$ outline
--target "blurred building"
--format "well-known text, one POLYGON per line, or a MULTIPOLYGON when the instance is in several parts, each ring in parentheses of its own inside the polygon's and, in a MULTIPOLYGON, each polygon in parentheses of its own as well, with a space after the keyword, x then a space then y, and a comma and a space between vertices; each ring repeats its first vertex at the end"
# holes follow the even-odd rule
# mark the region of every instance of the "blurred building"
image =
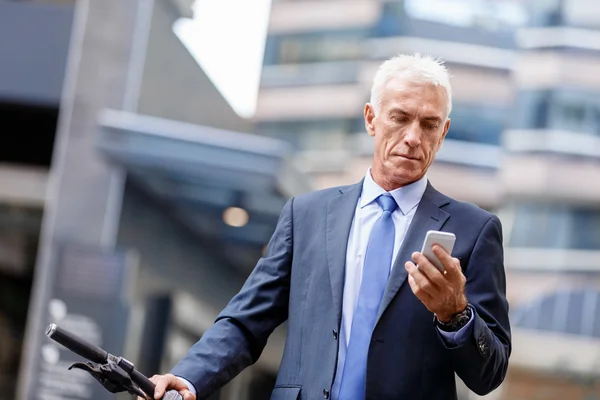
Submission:
MULTIPOLYGON (((360 181, 370 164, 372 145, 364 127, 362 113, 376 68, 382 61, 398 53, 426 53, 443 59, 451 70, 454 100, 451 127, 444 145, 427 176, 438 189, 455 198, 470 201, 499 214, 504 224, 509 297, 515 338, 510 375, 503 387, 488 397, 496 399, 591 399, 600 365, 597 340, 599 325, 597 268, 600 264, 600 144, 599 81, 600 6, 591 0, 541 1, 446 1, 426 0, 384 1, 339 0, 301 1, 274 1, 256 118, 259 133, 284 138, 298 148, 297 166, 313 178, 317 188, 360 181)), ((476 398, 465 390, 463 398, 476 398)))
POLYGON ((600 68, 600 6, 597 2, 581 0, 567 0, 559 2, 535 1, 530 3, 531 23, 527 28, 518 31, 516 38, 520 50, 514 73, 516 99, 510 123, 503 136, 505 153, 501 171, 501 179, 505 194, 502 213, 508 247, 507 256, 509 287, 515 336, 515 350, 512 360, 513 369, 507 390, 507 398, 586 399, 600 399, 600 307, 598 294, 600 283, 600 83, 597 72, 600 68))
POLYGON ((286 138, 301 151, 297 165, 314 178, 317 186, 322 187, 359 181, 370 165, 372 142, 365 132, 362 110, 369 97, 371 82, 377 68, 384 60, 400 52, 432 54, 445 60, 453 76, 454 103, 452 125, 444 147, 429 175, 439 189, 455 197, 469 200, 491 209, 497 207, 501 195, 497 172, 500 162, 500 139, 514 92, 510 76, 515 64, 514 28, 524 19, 523 12, 515 2, 494 2, 480 10, 470 10, 469 2, 407 1, 332 0, 328 1, 274 1, 256 118, 259 133, 286 138))
MULTIPOLYGON (((595 0, 303 0, 273 0, 258 107, 254 122, 238 118, 172 31, 176 19, 192 17, 191 0, 66 0, 0 1, 0 71, 0 290, 0 399, 25 399, 30 387, 41 388, 39 365, 47 362, 40 351, 44 325, 51 317, 80 328, 83 320, 99 316, 84 311, 98 306, 109 314, 105 322, 97 320, 109 351, 122 352, 148 374, 169 369, 211 324, 219 310, 239 288, 263 250, 286 198, 309 189, 307 175, 315 188, 358 182, 370 165, 372 144, 364 129, 362 113, 376 68, 383 60, 400 52, 421 52, 445 59, 451 71, 454 99, 451 130, 428 176, 436 187, 451 196, 476 203, 499 214, 504 224, 509 297, 515 345, 508 380, 490 398, 512 400, 555 399, 594 399, 600 363, 600 275, 600 101, 600 9, 595 0), (43 283, 69 272, 69 264, 79 271, 114 265, 128 272, 133 285, 117 287, 128 295, 100 306, 84 295, 43 283), (66 301, 70 314, 60 315, 66 301), (15 395, 17 377, 20 382, 20 396, 15 395)), ((258 364, 239 376, 214 398, 244 400, 267 399, 278 367, 284 336, 277 330, 258 364)), ((106 283, 100 273, 85 286, 89 294, 106 283)), ((461 387, 461 399, 476 398, 461 387)), ((61 374, 55 381, 68 386, 61 374)))
MULTIPOLYGON (((280 209, 288 197, 309 190, 308 183, 288 159, 293 149, 281 140, 251 135, 252 123, 237 116, 172 30, 177 19, 192 17, 191 0, 158 1, 114 0, 49 1, 0 1, 0 50, 4 56, 0 66, 0 224, 0 400, 44 398, 99 399, 114 398, 95 383, 65 369, 75 357, 44 337, 45 326, 54 321, 114 353, 128 356, 146 374, 166 372, 209 327, 220 310, 239 289, 260 256, 277 222, 280 209)), ((260 362, 213 397, 223 399, 261 399, 270 394, 282 350, 282 332, 275 333, 260 362)))

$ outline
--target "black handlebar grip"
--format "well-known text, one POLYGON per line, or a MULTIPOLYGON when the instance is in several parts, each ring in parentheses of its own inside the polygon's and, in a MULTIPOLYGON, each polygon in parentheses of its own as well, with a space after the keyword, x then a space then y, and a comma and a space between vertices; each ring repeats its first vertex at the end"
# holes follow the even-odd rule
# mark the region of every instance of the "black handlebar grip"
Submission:
MULTIPOLYGON (((154 394, 155 386, 153 382, 148 379, 145 375, 134 369, 130 374, 132 380, 143 392, 147 394, 149 398, 154 399, 154 394)), ((177 391, 173 390, 168 390, 164 395, 161 400, 183 400, 183 397, 177 391)))
POLYGON ((51 339, 62 345, 77 354, 93 362, 102 364, 107 362, 108 354, 106 351, 88 342, 65 330, 60 328, 55 323, 48 326, 45 334, 51 339))
POLYGON ((134 369, 130 372, 130 376, 133 382, 145 393, 151 398, 154 398, 155 385, 144 375, 140 372, 134 369))

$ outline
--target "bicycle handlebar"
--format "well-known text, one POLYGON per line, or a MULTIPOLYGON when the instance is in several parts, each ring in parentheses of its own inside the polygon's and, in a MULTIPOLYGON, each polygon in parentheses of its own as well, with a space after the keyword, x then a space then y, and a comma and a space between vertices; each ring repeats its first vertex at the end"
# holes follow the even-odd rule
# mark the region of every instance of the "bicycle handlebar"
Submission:
POLYGON ((55 324, 50 324, 46 331, 46 335, 51 339, 59 343, 68 349, 81 356, 93 362, 101 364, 108 362, 109 353, 95 345, 92 344, 62 329, 55 324))
MULTIPOLYGON (((133 382, 139 386, 139 388, 151 398, 154 398, 155 384, 151 381, 144 375, 140 372, 134 369, 130 373, 131 378, 133 382)), ((163 400, 167 400, 167 395, 163 396, 163 400)), ((180 393, 174 392, 178 395, 180 393)))
MULTIPOLYGON (((153 397, 155 386, 145 375, 135 369, 132 363, 120 357, 116 357, 97 346, 92 344, 81 338, 59 327, 55 324, 50 324, 45 332, 47 336, 75 353, 97 364, 105 364, 109 359, 113 358, 122 369, 130 375, 132 381, 144 392, 151 397, 153 397)), ((163 400, 181 398, 179 394, 175 391, 168 391, 163 398, 163 400)))

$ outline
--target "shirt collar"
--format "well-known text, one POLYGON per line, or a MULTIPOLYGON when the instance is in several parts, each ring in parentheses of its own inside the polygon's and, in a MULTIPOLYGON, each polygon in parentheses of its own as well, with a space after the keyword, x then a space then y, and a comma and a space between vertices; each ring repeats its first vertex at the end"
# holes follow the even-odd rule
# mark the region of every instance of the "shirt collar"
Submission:
MULTIPOLYGON (((419 180, 408 185, 393 190, 388 193, 395 199, 401 212, 405 215, 418 205, 424 193, 427 186, 427 178, 424 176, 419 180)), ((360 207, 363 208, 375 200, 381 195, 387 193, 384 189, 379 186, 373 179, 371 175, 371 169, 369 168, 364 179, 360 201, 360 207)))

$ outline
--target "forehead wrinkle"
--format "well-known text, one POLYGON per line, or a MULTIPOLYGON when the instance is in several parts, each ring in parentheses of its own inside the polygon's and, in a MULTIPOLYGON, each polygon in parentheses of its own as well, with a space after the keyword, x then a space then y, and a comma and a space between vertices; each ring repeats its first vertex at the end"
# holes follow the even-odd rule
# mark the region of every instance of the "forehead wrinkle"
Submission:
MULTIPOLYGON (((410 111, 405 107, 401 105, 392 105, 389 109, 388 114, 392 114, 397 113, 402 114, 408 116, 414 116, 415 114, 419 115, 420 114, 425 114, 419 119, 427 121, 439 121, 443 120, 443 117, 439 115, 436 111, 430 109, 428 110, 423 110, 424 106, 418 107, 420 106, 415 107, 418 109, 415 111, 410 111)), ((431 108, 430 106, 425 108, 431 108)))

